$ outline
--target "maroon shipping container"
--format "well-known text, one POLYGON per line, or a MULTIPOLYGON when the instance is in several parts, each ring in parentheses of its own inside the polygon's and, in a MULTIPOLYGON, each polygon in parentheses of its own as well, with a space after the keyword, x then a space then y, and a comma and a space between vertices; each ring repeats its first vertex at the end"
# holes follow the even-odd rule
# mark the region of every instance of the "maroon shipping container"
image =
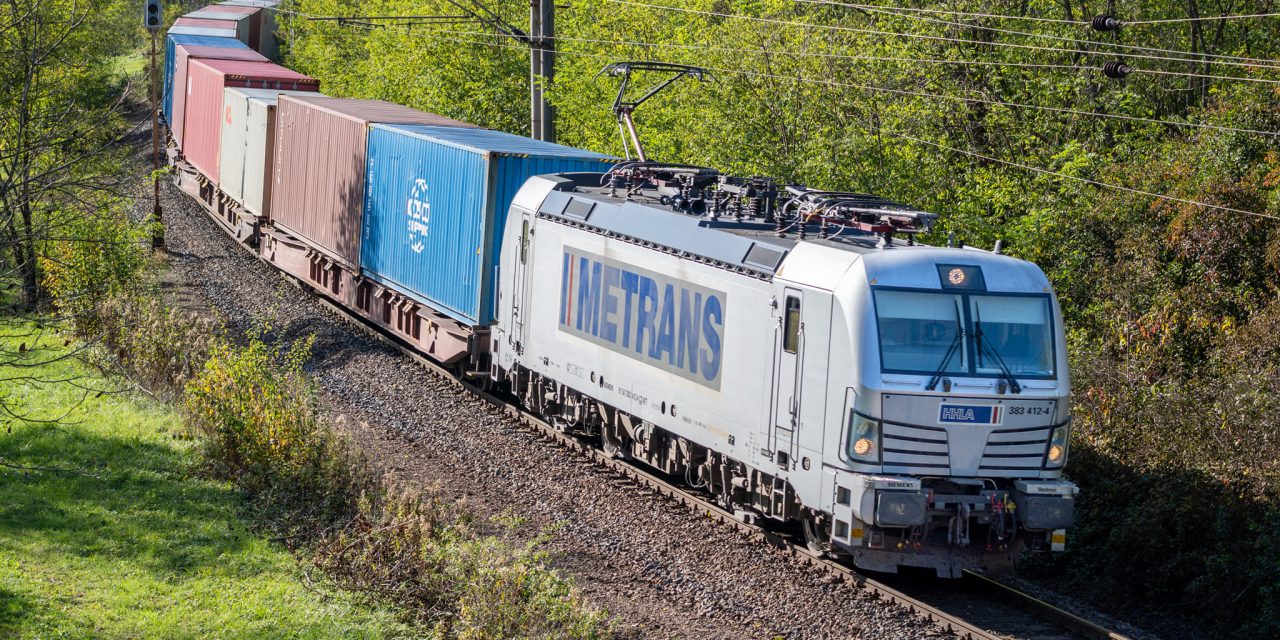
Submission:
POLYGON ((371 124, 421 124, 478 128, 462 122, 383 101, 293 95, 280 97, 277 108, 274 183, 271 198, 272 218, 276 224, 353 269, 359 266, 365 183, 365 164, 368 129, 371 124))
POLYGON ((188 63, 188 84, 190 91, 185 104, 183 152, 188 162, 212 181, 217 182, 224 99, 223 91, 224 87, 318 91, 318 80, 272 63, 234 60, 196 59, 188 63))
POLYGON ((215 47, 201 47, 185 45, 176 45, 174 70, 172 104, 172 121, 170 125, 171 134, 181 149, 183 145, 185 106, 186 100, 191 91, 191 87, 188 81, 189 60, 194 59, 222 59, 263 62, 269 62, 266 57, 250 49, 235 49, 215 47))
POLYGON ((250 27, 248 37, 248 43, 253 49, 258 49, 261 38, 262 20, 262 9, 258 7, 214 4, 206 6, 200 9, 200 13, 224 13, 239 16, 250 16, 250 27))

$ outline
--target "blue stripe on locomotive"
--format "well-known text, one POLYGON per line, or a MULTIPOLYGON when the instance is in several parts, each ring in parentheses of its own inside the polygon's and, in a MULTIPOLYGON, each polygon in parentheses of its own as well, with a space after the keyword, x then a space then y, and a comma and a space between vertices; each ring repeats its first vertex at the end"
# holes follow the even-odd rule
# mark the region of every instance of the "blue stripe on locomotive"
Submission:
POLYGON ((487 325, 493 321, 497 267, 506 217, 514 196, 529 177, 542 174, 607 170, 614 161, 607 156, 490 130, 439 126, 374 124, 369 132, 360 270, 366 276, 400 290, 466 324, 487 325))
POLYGON ((184 34, 167 34, 165 48, 165 63, 162 102, 162 110, 166 123, 172 124, 172 107, 173 83, 175 71, 176 45, 217 47, 239 49, 249 49, 247 45, 237 39, 224 37, 184 34))

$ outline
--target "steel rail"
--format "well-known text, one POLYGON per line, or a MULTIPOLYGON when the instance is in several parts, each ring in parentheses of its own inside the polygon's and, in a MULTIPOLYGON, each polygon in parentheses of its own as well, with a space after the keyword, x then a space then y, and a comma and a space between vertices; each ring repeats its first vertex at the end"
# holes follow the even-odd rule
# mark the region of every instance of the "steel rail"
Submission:
MULTIPOLYGON (((230 235, 214 211, 201 200, 183 191, 202 207, 230 241, 276 271, 287 281, 301 290, 345 322, 413 360, 438 379, 468 392, 521 425, 531 432, 690 510, 746 535, 749 539, 768 544, 811 566, 822 569, 871 596, 894 604, 965 640, 1007 640, 1004 636, 978 626, 812 551, 758 525, 747 522, 715 504, 646 470, 610 455, 582 439, 563 432, 540 418, 460 377, 451 370, 415 350, 404 341, 382 330, 326 296, 312 285, 278 269, 258 252, 230 235)), ((979 573, 965 571, 1019 606, 1035 609, 1036 614, 1090 640, 1131 640, 1124 636, 979 573)))

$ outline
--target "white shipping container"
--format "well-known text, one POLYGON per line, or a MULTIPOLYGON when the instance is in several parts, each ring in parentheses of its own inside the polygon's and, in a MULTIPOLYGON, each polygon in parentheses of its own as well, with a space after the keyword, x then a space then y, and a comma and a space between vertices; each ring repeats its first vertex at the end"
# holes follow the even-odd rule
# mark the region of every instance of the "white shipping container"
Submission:
POLYGON ((317 94, 313 92, 267 89, 226 88, 224 92, 224 115, 222 127, 219 169, 219 187, 234 200, 242 204, 246 210, 261 218, 268 218, 274 161, 275 125, 275 113, 279 95, 317 94))

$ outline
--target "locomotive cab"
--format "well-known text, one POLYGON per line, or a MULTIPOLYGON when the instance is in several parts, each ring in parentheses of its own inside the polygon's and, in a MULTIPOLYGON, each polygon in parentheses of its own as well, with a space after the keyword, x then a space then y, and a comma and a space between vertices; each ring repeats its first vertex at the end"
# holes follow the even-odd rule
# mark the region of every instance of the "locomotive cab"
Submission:
POLYGON ((1064 333, 1057 301, 1043 273, 1031 263, 980 250, 898 246, 860 255, 834 288, 833 332, 848 340, 848 361, 837 363, 834 338, 827 396, 844 400, 839 406, 829 403, 823 496, 830 496, 829 540, 834 550, 848 554, 863 568, 895 572, 899 566, 931 567, 944 577, 957 577, 965 569, 1002 570, 1024 549, 1062 551, 1073 514, 1075 486, 1060 478, 1067 459, 1070 421, 1064 333))

